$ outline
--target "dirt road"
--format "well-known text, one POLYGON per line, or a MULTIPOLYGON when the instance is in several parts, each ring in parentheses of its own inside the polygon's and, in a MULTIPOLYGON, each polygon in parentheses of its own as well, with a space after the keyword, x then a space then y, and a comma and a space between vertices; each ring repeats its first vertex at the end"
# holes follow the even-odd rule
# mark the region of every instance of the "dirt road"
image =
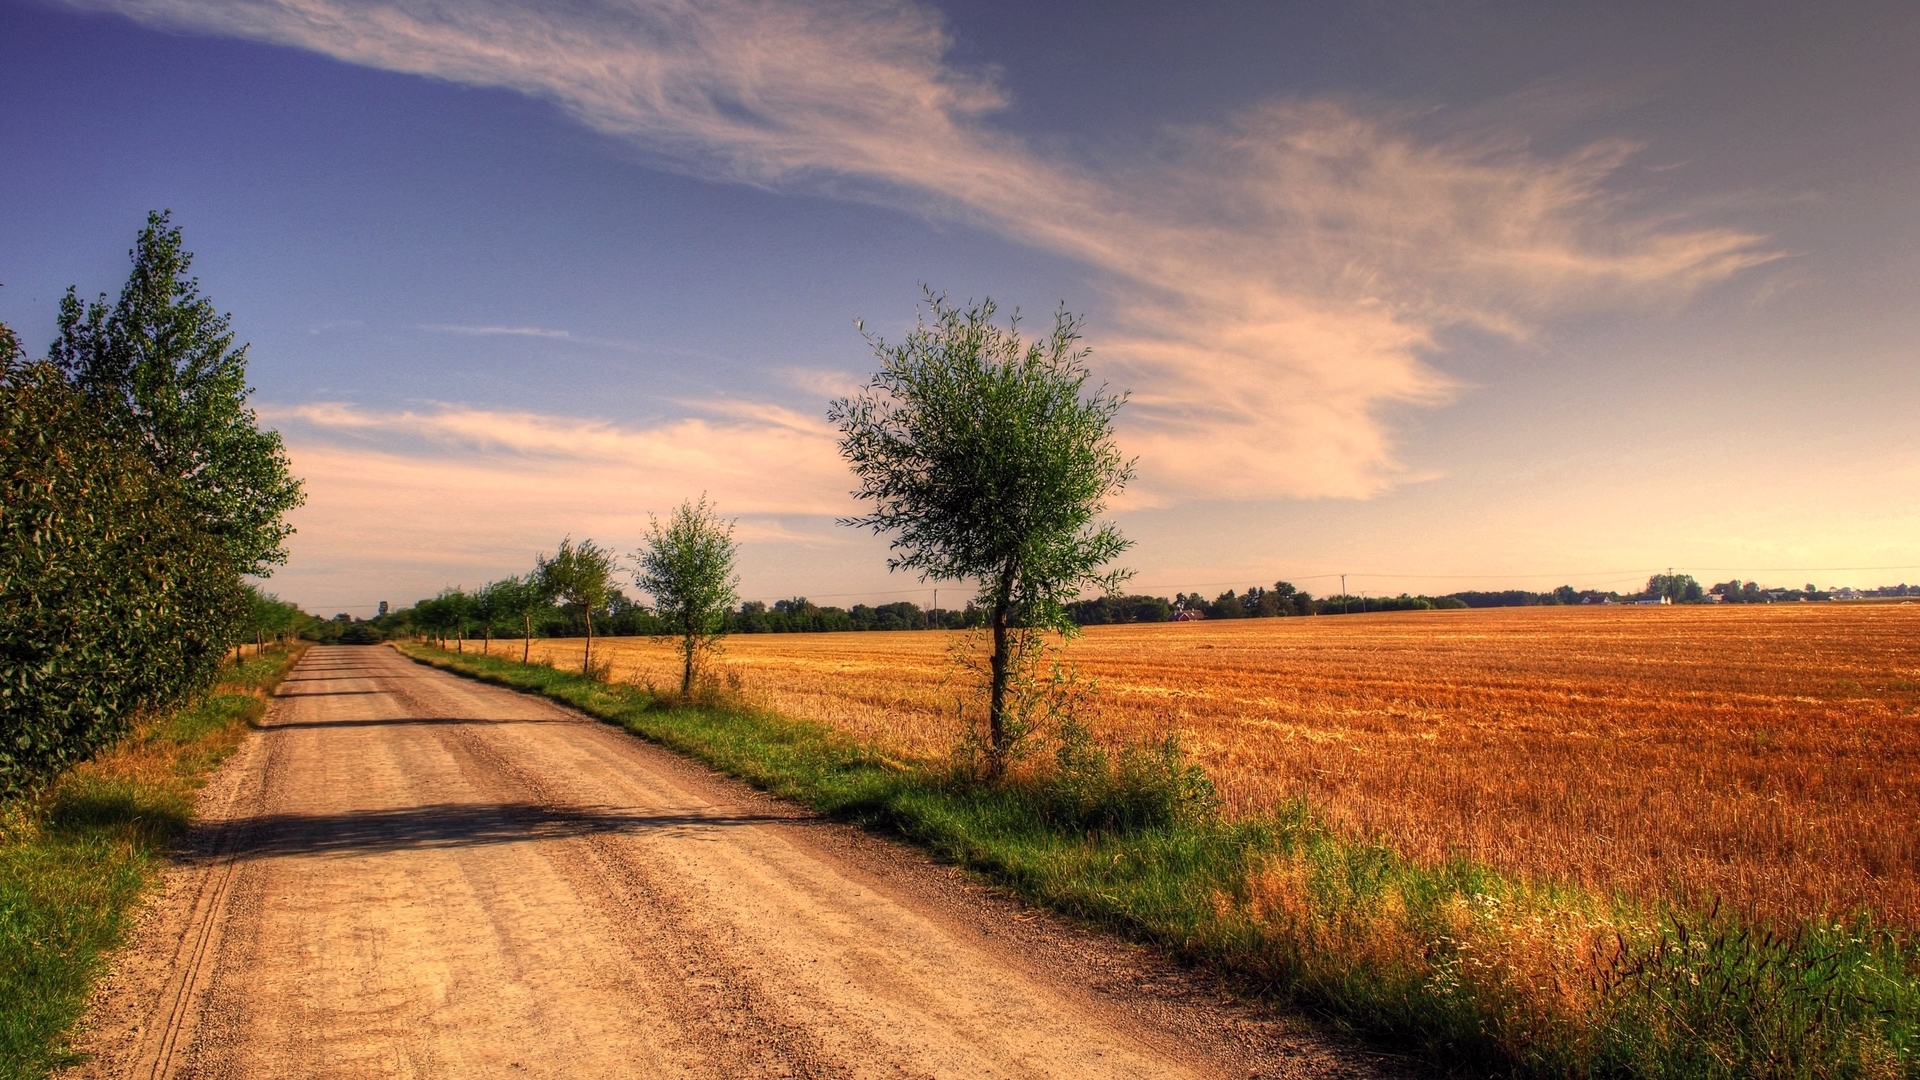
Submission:
POLYGON ((1223 1001, 1217 988, 1140 950, 1059 924, 894 844, 805 815, 619 731, 542 701, 419 667, 387 648, 313 648, 258 731, 208 787, 189 848, 98 996, 80 1047, 94 1057, 76 1075, 152 1077, 1001 1077, 1325 1076, 1377 1074, 1380 1065, 1285 1021, 1262 1018, 1223 1001))

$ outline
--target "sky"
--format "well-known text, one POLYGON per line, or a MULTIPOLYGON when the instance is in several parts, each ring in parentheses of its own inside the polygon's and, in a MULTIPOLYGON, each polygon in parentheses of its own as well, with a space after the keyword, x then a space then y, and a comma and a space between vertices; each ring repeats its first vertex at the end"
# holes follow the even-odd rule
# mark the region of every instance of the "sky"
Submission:
POLYGON ((59 295, 117 293, 146 211, 171 209, 203 286, 248 344, 255 408, 283 437, 308 494, 287 564, 265 586, 319 613, 356 613, 521 571, 569 534, 631 552, 655 515, 704 492, 737 524, 744 597, 930 601, 933 585, 885 570, 886 540, 835 523, 857 509, 825 408, 875 369, 866 330, 896 340, 913 324, 924 289, 995 303, 1041 333, 1061 306, 1083 317, 1095 377, 1130 394, 1117 433, 1138 474, 1110 511, 1130 539, 1134 589, 1166 595, 1288 580, 1311 591, 1386 594, 1565 585, 1630 590, 1655 571, 1822 586, 1920 581, 1920 11, 1910 4, 1045 3, 784 0, 0 0, 0 315, 36 353, 52 338, 59 295))

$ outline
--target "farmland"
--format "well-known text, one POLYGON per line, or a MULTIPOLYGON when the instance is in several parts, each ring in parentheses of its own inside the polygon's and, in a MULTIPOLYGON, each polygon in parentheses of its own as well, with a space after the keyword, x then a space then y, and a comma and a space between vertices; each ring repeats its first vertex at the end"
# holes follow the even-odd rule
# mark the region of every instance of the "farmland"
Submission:
MULTIPOLYGON (((1424 863, 1459 857, 1528 877, 1701 905, 1712 898, 1759 921, 1783 923, 1869 910, 1896 926, 1920 927, 1920 605, 1780 605, 1743 608, 1534 608, 1093 628, 1064 654, 1096 690, 1092 723, 1101 736, 1126 740, 1172 729, 1216 781, 1231 815, 1303 798, 1351 834, 1379 839, 1424 863)), ((961 634, 899 633, 740 636, 728 640, 721 668, 750 700, 788 714, 826 722, 912 759, 945 754, 963 735, 949 656, 961 634)), ((632 638, 596 640, 596 658, 610 660, 616 680, 669 684, 677 657, 666 644, 632 638)), ((535 641, 535 659, 579 663, 578 640, 535 641)))

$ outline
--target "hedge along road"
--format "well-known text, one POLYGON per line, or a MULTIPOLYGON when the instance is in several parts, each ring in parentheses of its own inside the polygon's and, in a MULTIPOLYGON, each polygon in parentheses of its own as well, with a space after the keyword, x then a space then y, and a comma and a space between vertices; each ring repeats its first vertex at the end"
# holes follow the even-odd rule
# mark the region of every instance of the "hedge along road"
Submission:
POLYGON ((1385 1065, 1297 1025, 1234 1006, 1201 976, 1176 971, 1146 952, 1032 913, 901 846, 813 817, 622 732, 545 701, 418 666, 386 647, 314 647, 283 686, 265 724, 208 785, 188 847, 99 992, 77 1048, 92 1057, 75 1075, 156 1077, 419 1076, 945 1076, 1149 1077, 1358 1075, 1385 1065))

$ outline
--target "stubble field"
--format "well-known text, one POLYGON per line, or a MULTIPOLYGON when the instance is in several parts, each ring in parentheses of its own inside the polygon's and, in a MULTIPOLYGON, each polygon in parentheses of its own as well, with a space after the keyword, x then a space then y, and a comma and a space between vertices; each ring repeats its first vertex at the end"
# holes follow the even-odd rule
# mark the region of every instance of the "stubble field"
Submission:
MULTIPOLYGON (((1696 905, 1716 900, 1759 921, 1782 923, 1868 911, 1890 924, 1920 929, 1920 605, 1505 609, 1092 628, 1062 655, 1096 686, 1095 727, 1105 738, 1141 738, 1170 728, 1217 782, 1230 814, 1304 798, 1351 834, 1381 839, 1422 862, 1460 857, 1526 876, 1696 905)), ((873 632, 730 637, 720 666, 751 700, 784 713, 828 722, 906 758, 945 755, 964 734, 950 655, 959 633, 873 632)), ((669 643, 597 638, 594 649, 621 681, 675 685, 678 660, 669 643)), ((561 666, 580 663, 580 640, 536 640, 533 655, 561 666)))

